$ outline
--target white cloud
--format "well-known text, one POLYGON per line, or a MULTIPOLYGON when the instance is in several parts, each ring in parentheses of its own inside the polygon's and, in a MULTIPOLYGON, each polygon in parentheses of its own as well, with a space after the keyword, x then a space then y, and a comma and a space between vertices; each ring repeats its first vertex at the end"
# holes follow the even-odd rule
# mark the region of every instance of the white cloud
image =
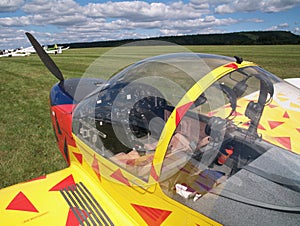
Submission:
POLYGON ((275 25, 268 28, 265 30, 271 30, 269 31, 274 30, 288 30, 289 26, 290 27, 288 23, 283 23, 281 24, 275 25))
MULTIPOLYGON (((24 34, 26 32, 23 30, 16 30, 11 28, 3 27, 0 24, 0 31, 1 29, 0 36, 1 43, 5 44, 6 48, 8 49, 13 48, 24 46, 28 46, 29 44, 24 34)), ((0 45, 0 49, 4 49, 5 47, 1 46, 0 45)))
POLYGON ((216 5, 228 3, 232 2, 232 0, 191 0, 189 1, 191 4, 198 5, 207 4, 212 5, 216 5))
POLYGON ((278 26, 277 25, 273 25, 275 26, 272 26, 266 29, 266 31, 271 31, 278 30, 278 26))
POLYGON ((80 5, 73 0, 33 0, 29 2, 26 2, 22 8, 23 11, 29 14, 48 14, 63 15, 77 13, 79 13, 81 8, 80 5))
POLYGON ((278 27, 281 28, 289 28, 289 24, 287 23, 281 23, 283 24, 279 24, 278 27))
MULTIPOLYGON (((13 17, 0 17, 0 28, 2 33, 6 38, 1 40, 1 45, 13 45, 14 38, 18 35, 23 36, 19 40, 24 40, 24 31, 20 32, 21 30, 52 31, 49 29, 55 27, 55 33, 51 33, 35 32, 39 39, 43 42, 71 42, 106 40, 129 38, 143 38, 152 36, 206 33, 226 32, 229 26, 238 23, 258 23, 265 22, 260 18, 251 18, 235 19, 230 15, 219 15, 237 12, 249 12, 254 11, 271 12, 275 12, 288 9, 300 3, 300 0, 191 0, 187 2, 179 0, 175 1, 158 1, 150 3, 147 1, 109 1, 102 3, 91 3, 84 5, 80 5, 74 0, 0 0, 0 12, 19 10, 13 17), (23 11, 22 16, 17 16, 21 11, 23 11)), ((287 24, 276 25, 275 29, 288 29, 287 24)), ((289 27, 296 30, 295 27, 289 27)))
POLYGON ((4 27, 22 27, 30 25, 32 23, 31 20, 31 16, 23 16, 19 17, 8 17, 0 18, 0 25, 4 27))
POLYGON ((23 5, 24 1, 25 0, 1 0, 0 3, 0 13, 3 12, 13 12, 17 10, 23 5))
POLYGON ((271 13, 283 11, 290 9, 300 4, 300 0, 248 0, 235 0, 227 3, 218 5, 215 9, 215 12, 218 13, 222 14, 238 12, 249 12, 258 11, 267 12, 271 13))
POLYGON ((264 20, 259 18, 251 18, 246 20, 247 22, 260 23, 264 22, 264 20))
POLYGON ((121 2, 92 3, 82 8, 83 9, 83 13, 89 17, 112 18, 119 18, 128 19, 134 21, 149 21, 169 19, 183 18, 187 19, 199 17, 202 13, 208 11, 206 6, 203 12, 203 7, 200 9, 192 7, 190 4, 185 4, 182 2, 175 2, 168 5, 164 3, 149 3, 141 1, 125 1, 121 2))
POLYGON ((233 24, 234 24, 238 21, 231 18, 223 19, 218 19, 213 16, 208 16, 204 18, 185 20, 167 21, 169 22, 162 25, 162 29, 165 34, 168 30, 173 31, 177 30, 185 33, 203 33, 202 31, 208 29, 212 27, 216 28, 218 27, 227 26, 233 24))

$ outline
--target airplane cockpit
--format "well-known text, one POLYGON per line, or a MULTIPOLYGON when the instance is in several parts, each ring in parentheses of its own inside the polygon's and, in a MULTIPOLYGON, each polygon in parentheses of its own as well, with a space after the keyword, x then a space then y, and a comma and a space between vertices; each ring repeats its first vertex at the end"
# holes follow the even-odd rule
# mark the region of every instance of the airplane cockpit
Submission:
MULTIPOLYGON (((153 165, 156 170, 159 186, 168 197, 216 219, 219 211, 225 211, 220 207, 233 200, 258 206, 276 209, 285 204, 284 196, 299 203, 299 179, 300 145, 296 141, 300 131, 298 120, 300 113, 300 97, 297 89, 255 65, 238 66, 243 62, 241 58, 232 58, 206 54, 182 53, 158 56, 133 64, 110 79, 94 93, 77 105, 73 117, 73 133, 98 155, 103 157, 143 181, 148 183, 153 165), (263 189, 268 183, 268 188, 284 195, 274 198, 274 194, 263 189), (288 98, 281 93, 287 89, 291 94, 288 98), (221 197, 220 201, 215 200, 216 196, 221 197), (254 188, 260 193, 251 192, 254 188), (285 137, 277 135, 285 133, 285 137)), ((231 207, 237 211, 252 211, 241 204, 231 207)))

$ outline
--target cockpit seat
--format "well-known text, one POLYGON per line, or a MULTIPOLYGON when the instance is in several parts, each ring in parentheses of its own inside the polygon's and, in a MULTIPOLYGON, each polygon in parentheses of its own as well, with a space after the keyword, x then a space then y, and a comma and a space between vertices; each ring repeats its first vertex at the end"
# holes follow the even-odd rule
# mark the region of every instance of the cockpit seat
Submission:
MULTIPOLYGON (((187 162, 191 155, 192 151, 190 144, 186 137, 179 133, 176 133, 173 137, 168 147, 167 155, 163 164, 163 171, 165 176, 176 173, 179 169, 183 167, 186 162, 187 162)), ((153 144, 145 144, 145 147, 151 148, 148 153, 144 155, 140 155, 138 151, 133 150, 128 153, 121 152, 111 157, 110 159, 125 169, 138 176, 142 178, 146 178, 149 173, 151 168, 151 164, 155 153, 152 148, 158 143, 153 144)))

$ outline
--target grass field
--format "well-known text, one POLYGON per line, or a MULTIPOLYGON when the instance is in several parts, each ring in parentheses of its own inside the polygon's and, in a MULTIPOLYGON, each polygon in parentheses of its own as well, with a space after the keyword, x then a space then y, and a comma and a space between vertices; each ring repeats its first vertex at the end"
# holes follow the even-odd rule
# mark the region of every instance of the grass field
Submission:
MULTIPOLYGON (((29 57, 11 58, 0 58, 0 91, 1 107, 0 130, 0 188, 4 187, 67 167, 57 148, 51 125, 49 114, 48 98, 51 87, 57 81, 43 65, 35 54, 29 57)), ((246 60, 253 61, 273 73, 283 78, 294 77, 300 77, 300 45, 292 45, 290 46, 194 46, 186 47, 196 52, 210 53, 230 56, 237 55, 242 57, 246 60)), ((110 49, 108 48, 94 48, 90 49, 71 49, 60 55, 53 56, 54 60, 59 67, 66 78, 76 77, 80 77, 94 60, 110 49)), ((101 75, 101 67, 98 75, 106 77, 106 75, 101 75)), ((109 67, 115 67, 112 65, 105 65, 109 67)))

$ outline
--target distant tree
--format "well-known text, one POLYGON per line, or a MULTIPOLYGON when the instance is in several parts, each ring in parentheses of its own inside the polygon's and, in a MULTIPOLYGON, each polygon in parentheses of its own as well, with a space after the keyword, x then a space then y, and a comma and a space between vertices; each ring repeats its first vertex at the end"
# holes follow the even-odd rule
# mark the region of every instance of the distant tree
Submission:
POLYGON ((59 44, 62 45, 66 45, 72 48, 81 48, 104 47, 114 47, 122 45, 131 42, 145 40, 158 40, 165 41, 173 43, 180 45, 271 45, 294 44, 300 44, 300 36, 286 31, 253 31, 249 32, 240 32, 220 34, 199 34, 193 35, 171 36, 156 37, 145 39, 129 39, 109 41, 88 42, 82 43, 71 43, 59 44))

